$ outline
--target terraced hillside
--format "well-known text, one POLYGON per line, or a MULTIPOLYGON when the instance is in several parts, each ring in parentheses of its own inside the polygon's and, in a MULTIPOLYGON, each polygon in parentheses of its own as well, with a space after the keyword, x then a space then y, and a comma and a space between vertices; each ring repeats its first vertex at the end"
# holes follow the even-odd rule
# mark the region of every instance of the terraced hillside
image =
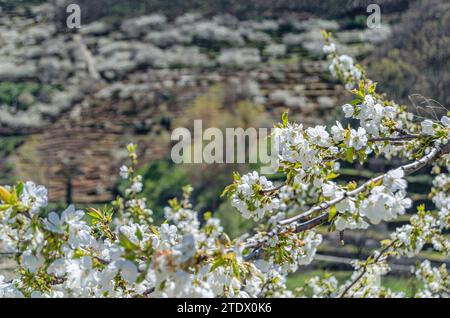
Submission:
POLYGON ((195 99, 213 85, 221 84, 231 97, 229 107, 243 99, 264 107, 274 120, 287 108, 291 110, 291 116, 307 124, 330 119, 344 91, 336 84, 328 80, 326 66, 321 53, 321 29, 333 30, 342 43, 342 49, 353 55, 362 56, 378 41, 390 35, 388 26, 382 29, 373 43, 363 42, 361 34, 368 30, 341 31, 338 22, 312 18, 302 21, 285 18, 258 21, 250 20, 240 21, 235 17, 227 15, 208 17, 190 13, 168 20, 165 16, 156 14, 134 18, 116 23, 99 20, 83 26, 77 34, 68 33, 66 29, 61 29, 54 18, 57 13, 48 3, 28 10, 8 12, 0 19, 2 48, 0 54, 5 57, 0 64, 0 77, 11 89, 10 99, 3 98, 0 110, 0 133, 12 149, 2 157, 2 181, 6 182, 13 176, 23 179, 33 178, 49 187, 51 200, 89 203, 107 201, 113 197, 115 181, 114 174, 121 161, 120 150, 126 142, 133 139, 141 143, 146 160, 156 160, 168 153, 171 122, 183 113, 195 99), (45 85, 49 88, 32 94, 23 85, 45 85), (24 136, 17 142, 17 135, 24 136))

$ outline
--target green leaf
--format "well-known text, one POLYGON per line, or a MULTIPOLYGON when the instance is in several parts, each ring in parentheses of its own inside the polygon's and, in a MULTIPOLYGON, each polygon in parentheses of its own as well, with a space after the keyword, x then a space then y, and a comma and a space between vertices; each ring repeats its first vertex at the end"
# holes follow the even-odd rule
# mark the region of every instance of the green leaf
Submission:
POLYGON ((226 186, 224 190, 221 194, 220 196, 221 198, 227 195, 227 194, 232 195, 235 191, 235 184, 231 184, 231 185, 226 186))
POLYGON ((336 216, 337 212, 336 206, 332 206, 330 209, 328 220, 329 223, 335 216, 336 216))
POLYGON ((102 217, 103 216, 101 211, 93 208, 90 208, 87 212, 87 214, 93 218, 94 219, 101 219, 102 217))
POLYGON ((0 207, 0 211, 4 211, 8 210, 11 206, 12 205, 6 204, 1 204, 0 207))
POLYGON ((145 279, 145 275, 141 274, 137 277, 136 282, 138 284, 142 283, 145 279))
POLYGON ((143 240, 143 235, 140 229, 138 228, 137 227, 136 232, 135 234, 137 238, 141 241, 143 240))
POLYGON ((345 155, 347 161, 351 163, 353 162, 354 148, 348 148, 345 155))
POLYGON ((425 206, 423 203, 419 205, 418 206, 417 208, 418 212, 424 212, 425 210, 425 206))
POLYGON ((237 279, 240 281, 240 273, 238 264, 235 260, 232 264, 233 270, 233 272, 237 279))
POLYGON ((127 250, 133 250, 137 249, 137 246, 132 242, 128 239, 128 237, 121 232, 119 234, 119 239, 120 245, 126 249, 127 250))
POLYGON ((205 212, 203 216, 204 220, 207 221, 212 217, 212 213, 209 211, 207 212, 205 212))
POLYGON ((12 211, 9 216, 11 218, 16 217, 14 216, 18 215, 19 211, 15 206, 12 210, 12 211))
POLYGON ((284 113, 283 111, 282 118, 282 122, 284 127, 286 127, 288 123, 288 113, 286 110, 284 113))
POLYGON ((151 225, 150 224, 150 229, 160 240, 160 234, 156 228, 155 226, 151 225))
POLYGON ((339 175, 339 174, 332 172, 327 176, 327 180, 332 180, 340 176, 339 175))
POLYGON ((99 215, 95 212, 91 211, 87 211, 89 212, 85 213, 94 219, 100 219, 99 215))
POLYGON ((361 102, 361 99, 354 99, 351 103, 352 106, 357 106, 355 105, 361 104, 362 100, 361 102))
POLYGON ((375 82, 369 86, 369 94, 374 94, 376 90, 377 82, 375 82))
POLYGON ((18 182, 18 183, 16 187, 16 193, 18 198, 22 195, 23 191, 24 185, 22 182, 18 182))
POLYGON ((220 266, 224 265, 226 261, 224 258, 221 257, 217 260, 215 261, 210 270, 211 273, 213 271, 220 266))

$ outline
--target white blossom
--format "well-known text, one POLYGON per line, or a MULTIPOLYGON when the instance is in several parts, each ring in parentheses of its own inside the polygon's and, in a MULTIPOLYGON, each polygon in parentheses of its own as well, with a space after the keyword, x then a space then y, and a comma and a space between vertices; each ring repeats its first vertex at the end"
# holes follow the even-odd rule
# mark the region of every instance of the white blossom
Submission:
POLYGON ((325 130, 325 126, 322 126, 318 125, 320 126, 311 127, 306 130, 307 133, 309 137, 309 139, 311 143, 322 147, 326 147, 330 145, 330 138, 329 133, 325 130))
POLYGON ((353 116, 354 112, 354 108, 353 106, 349 104, 345 104, 343 107, 343 111, 345 115, 345 118, 351 118, 353 116))
POLYGON ((120 177, 123 179, 128 179, 129 175, 129 170, 127 166, 123 165, 120 168, 120 177))
POLYGON ((333 43, 328 44, 330 45, 325 45, 323 48, 323 52, 326 54, 334 53, 336 50, 335 44, 333 43))
POLYGON ((262 191, 271 189, 275 186, 263 176, 261 178, 256 171, 253 172, 242 176, 238 183, 236 192, 233 197, 231 204, 239 210, 244 218, 251 218, 258 220, 264 217, 265 215, 270 214, 275 210, 279 208, 279 201, 277 198, 273 198, 267 195, 262 194, 258 191, 262 191), (255 186, 258 190, 255 194, 255 186))
POLYGON ((38 213, 40 208, 46 207, 48 203, 48 199, 47 195, 48 195, 47 189, 43 186, 39 185, 39 187, 32 182, 26 182, 23 188, 23 192, 21 196, 21 200, 25 205, 30 207, 30 211, 34 213, 38 213))
POLYGON ((434 135, 433 121, 427 119, 421 122, 422 132, 427 135, 434 135))
POLYGON ((350 130, 350 135, 348 140, 345 140, 345 142, 348 147, 352 147, 356 149, 354 150, 359 150, 366 146, 368 140, 365 129, 361 127, 359 127, 357 131, 353 129, 350 130))

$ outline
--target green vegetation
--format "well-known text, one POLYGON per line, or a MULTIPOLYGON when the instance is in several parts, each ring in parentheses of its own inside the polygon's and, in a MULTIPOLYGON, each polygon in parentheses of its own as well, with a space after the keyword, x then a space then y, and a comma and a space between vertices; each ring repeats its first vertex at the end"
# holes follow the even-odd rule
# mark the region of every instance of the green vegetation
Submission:
POLYGON ((245 233, 249 232, 253 226, 253 222, 249 220, 244 219, 236 209, 232 207, 228 201, 224 201, 220 206, 216 212, 215 216, 219 218, 223 227, 225 232, 229 235, 229 237, 233 239, 245 233))
POLYGON ((348 28, 357 28, 362 29, 366 27, 367 25, 367 16, 365 15, 357 15, 353 17, 352 17, 346 26, 348 28))
POLYGON ((24 142, 25 138, 21 136, 10 136, 6 137, 0 137, 0 181, 3 183, 15 182, 15 179, 12 172, 14 167, 11 163, 6 163, 4 159, 8 157, 12 152, 24 142))
MULTIPOLYGON (((258 164, 174 164, 170 157, 156 162, 150 163, 140 168, 139 173, 143 176, 144 194, 147 199, 148 206, 153 210, 155 222, 160 222, 164 220, 164 209, 168 200, 181 195, 181 186, 191 184, 195 190, 192 194, 193 207, 202 213, 213 210, 221 220, 227 232, 233 238, 243 233, 252 226, 252 222, 244 220, 236 210, 220 196, 226 186, 232 181, 231 176, 233 171, 247 172, 258 168, 258 164)), ((247 100, 239 98, 231 99, 228 94, 226 85, 214 85, 204 94, 195 99, 187 108, 183 117, 175 118, 174 127, 184 127, 192 129, 193 119, 203 118, 203 129, 210 127, 216 127, 224 131, 229 127, 241 127, 245 129, 249 127, 271 127, 272 121, 265 110, 261 107, 247 100)), ((120 183, 118 190, 123 192, 126 185, 120 183)))
POLYGON ((388 52, 388 56, 379 60, 375 61, 371 64, 371 72, 377 77, 383 78, 383 80, 380 84, 381 89, 393 92, 396 96, 405 98, 410 92, 411 86, 413 86, 415 81, 419 76, 419 70, 413 65, 406 62, 400 55, 400 50, 394 49, 388 52))
POLYGON ((51 94, 53 90, 58 89, 51 85, 47 85, 35 82, 23 82, 19 83, 9 82, 0 82, 0 104, 5 104, 17 110, 26 110, 33 105, 36 101, 38 97, 43 96, 47 96, 51 94))
MULTIPOLYGON (((381 277, 381 284, 387 288, 389 288, 393 291, 398 292, 404 292, 406 297, 413 297, 415 290, 421 286, 417 286, 414 279, 408 275, 404 277, 400 277, 389 275, 390 276, 381 277)), ((288 276, 287 283, 288 288, 292 290, 296 288, 304 286, 307 280, 315 276, 322 276, 325 272, 321 270, 310 270, 308 271, 298 272, 288 276)), ((337 278, 339 283, 342 283, 349 278, 352 272, 348 271, 338 271, 332 273, 337 278)))
POLYGON ((4 158, 13 152, 19 145, 23 143, 24 139, 24 137, 20 136, 9 136, 7 137, 1 137, 0 140, 0 159, 4 158))
POLYGON ((167 205, 167 201, 173 198, 181 195, 181 190, 180 185, 184 185, 189 184, 185 169, 182 166, 174 164, 171 160, 164 160, 152 163, 139 169, 138 173, 143 176, 144 191, 143 193, 147 200, 148 206, 151 207, 154 213, 154 220, 159 223, 164 220, 164 213, 163 208, 167 205))

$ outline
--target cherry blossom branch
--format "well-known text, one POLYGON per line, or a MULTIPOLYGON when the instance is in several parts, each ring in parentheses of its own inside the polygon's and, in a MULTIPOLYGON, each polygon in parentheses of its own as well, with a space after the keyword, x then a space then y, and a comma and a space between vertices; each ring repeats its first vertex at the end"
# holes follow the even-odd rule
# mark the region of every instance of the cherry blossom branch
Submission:
MULTIPOLYGON (((405 141, 415 139, 420 137, 420 135, 409 134, 405 134, 405 135, 393 137, 386 137, 372 138, 367 141, 371 142, 390 141, 394 142, 405 141)), ((260 193, 263 194, 270 194, 279 190, 283 188, 287 184, 283 183, 276 187, 268 189, 261 190, 260 193)), ((338 160, 340 158, 333 157, 323 158, 323 162, 326 162, 338 160)))
MULTIPOLYGON (((364 183, 359 187, 351 191, 346 192, 341 196, 329 201, 326 201, 318 205, 299 215, 286 219, 280 221, 279 224, 284 225, 296 222, 302 222, 308 219, 308 217, 317 212, 323 211, 335 205, 348 197, 352 197, 364 191, 370 184, 375 183, 383 179, 386 174, 383 174, 364 183)), ((448 143, 442 147, 435 147, 425 156, 411 163, 398 167, 403 170, 405 176, 411 174, 425 166, 439 157, 450 152, 450 143, 448 143)), ((327 220, 330 212, 326 212, 326 213, 316 218, 304 223, 297 225, 297 229, 300 231, 310 229, 311 225, 315 226, 327 220)))
POLYGON ((305 222, 301 223, 297 225, 295 231, 298 233, 303 232, 307 230, 311 229, 327 221, 329 217, 329 213, 328 212, 305 222))
MULTIPOLYGON (((354 190, 346 192, 341 196, 329 201, 323 202, 303 213, 288 219, 280 220, 277 226, 269 233, 274 235, 283 231, 287 225, 295 223, 295 232, 298 233, 312 229, 328 221, 329 217, 329 212, 324 213, 311 219, 308 218, 318 212, 323 211, 335 205, 348 197, 352 197, 362 192, 370 185, 383 179, 386 174, 383 174, 375 178, 369 180, 354 190)), ((422 168, 441 156, 450 153, 450 143, 448 143, 441 147, 435 147, 425 156, 411 163, 400 166, 399 169, 403 170, 405 176, 409 175, 422 168)), ((264 241, 260 241, 244 245, 244 249, 250 249, 249 253, 243 258, 248 261, 256 258, 259 254, 264 241)))
POLYGON ((403 141, 415 139, 421 137, 418 135, 413 135, 407 134, 409 135, 405 135, 393 137, 386 137, 372 138, 368 139, 369 142, 388 141, 403 141))
MULTIPOLYGON (((405 141, 415 139, 420 137, 420 135, 409 134, 405 134, 405 135, 393 137, 386 137, 372 138, 367 141, 371 142, 390 141, 394 142, 403 141, 405 141)), ((263 194, 270 194, 279 190, 283 188, 287 184, 283 183, 273 188, 261 190, 260 193, 263 194)), ((338 160, 338 158, 332 157, 328 158, 324 158, 323 161, 326 162, 337 160, 338 160)))

